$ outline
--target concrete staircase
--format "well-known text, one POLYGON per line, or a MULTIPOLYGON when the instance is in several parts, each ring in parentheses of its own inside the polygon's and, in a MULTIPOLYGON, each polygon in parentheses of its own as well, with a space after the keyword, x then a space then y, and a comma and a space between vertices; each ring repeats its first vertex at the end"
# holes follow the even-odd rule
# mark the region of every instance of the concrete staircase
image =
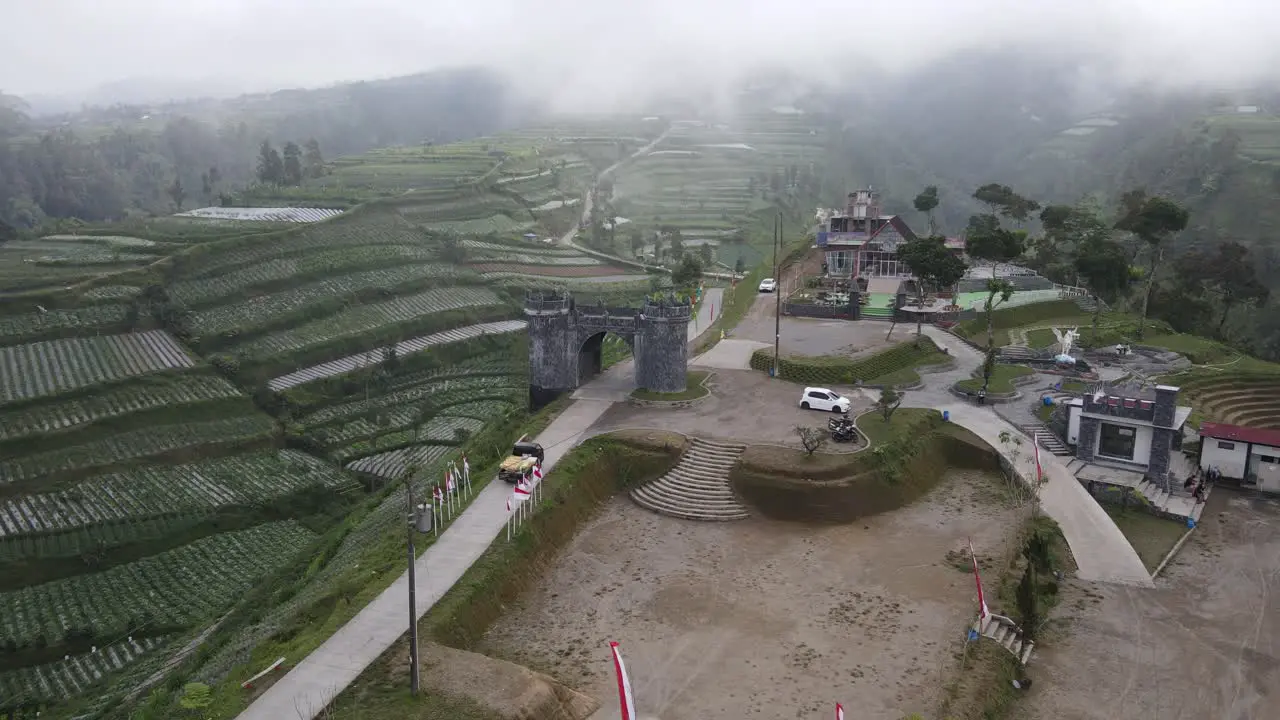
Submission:
POLYGON ((731 489, 728 478, 729 472, 745 449, 745 445, 694 438, 678 463, 667 475, 631 491, 630 496, 640 506, 658 513, 682 519, 712 521, 742 520, 749 516, 747 508, 738 502, 731 489))
POLYGON ((1052 432, 1040 421, 1020 425, 1019 429, 1030 437, 1038 439, 1040 446, 1055 456, 1063 457, 1072 455, 1072 451, 1052 432))
POLYGON ((1005 362, 1019 362, 1028 360, 1037 357, 1037 352, 1028 347, 1017 345, 1002 346, 998 351, 998 359, 1005 362))
POLYGON ((990 612, 985 620, 978 618, 971 628, 980 635, 991 639, 1013 654, 1018 660, 1020 664, 1025 665, 1029 662, 1034 646, 1034 642, 1030 640, 1023 640, 1021 629, 1009 618, 991 613, 990 612))

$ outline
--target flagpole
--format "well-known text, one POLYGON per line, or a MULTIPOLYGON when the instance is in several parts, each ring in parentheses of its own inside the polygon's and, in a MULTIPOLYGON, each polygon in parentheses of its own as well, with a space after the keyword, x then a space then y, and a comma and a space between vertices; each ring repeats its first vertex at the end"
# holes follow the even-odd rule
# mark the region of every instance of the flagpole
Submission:
POLYGON ((419 668, 418 635, 416 611, 416 556, 414 536, 416 530, 415 523, 415 510, 413 502, 412 479, 411 472, 406 479, 406 494, 409 512, 407 519, 408 547, 408 598, 410 625, 410 651, 411 695, 416 696, 419 691, 419 668))

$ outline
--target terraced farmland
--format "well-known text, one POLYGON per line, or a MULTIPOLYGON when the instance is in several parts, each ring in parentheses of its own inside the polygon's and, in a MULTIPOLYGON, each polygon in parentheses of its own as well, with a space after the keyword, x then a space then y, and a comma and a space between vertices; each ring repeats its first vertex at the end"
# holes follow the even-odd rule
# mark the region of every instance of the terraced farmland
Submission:
POLYGON ((0 594, 0 644, 13 648, 57 647, 74 637, 89 637, 103 644, 129 635, 158 634, 178 630, 215 617, 263 577, 285 563, 315 540, 315 535, 291 520, 209 537, 179 548, 105 571, 47 583, 0 594))
POLYGON ((235 348, 236 353, 248 357, 260 357, 300 350, 319 345, 341 338, 355 336, 375 328, 407 321, 420 317, 452 310, 487 307, 503 307, 506 303, 488 288, 458 287, 430 290, 384 302, 354 307, 327 318, 306 323, 294 328, 275 333, 235 348))
POLYGON ((194 362, 169 334, 160 330, 110 336, 61 339, 0 348, 0 404, 42 397, 97 384, 155 372, 193 366, 194 362))
POLYGON ((445 457, 453 448, 447 445, 417 445, 412 447, 402 448, 361 458, 346 465, 347 469, 356 472, 375 476, 387 480, 397 480, 402 476, 406 468, 413 466, 426 467, 445 457))
POLYGON ((431 279, 439 281, 446 279, 455 283, 466 278, 466 273, 459 273, 456 267, 437 263, 427 263, 359 272, 330 278, 285 291, 262 295, 243 301, 193 313, 190 321, 195 335, 210 335, 233 331, 244 332, 267 326, 315 305, 331 301, 336 298, 374 291, 389 293, 398 287, 431 279))
POLYGON ((82 470, 214 443, 226 444, 241 443, 270 437, 276 426, 268 416, 254 414, 221 420, 163 425, 115 434, 104 439, 0 462, 0 488, 7 484, 37 480, 45 476, 82 470))
POLYGON ((242 392, 228 381, 218 376, 185 374, 172 377, 165 376, 129 383, 72 399, 0 412, 0 442, 46 433, 74 430, 91 423, 140 411, 194 404, 211 400, 243 396, 242 392))
POLYGON ((136 638, 131 637, 86 653, 71 655, 57 662, 0 673, 0 709, 37 705, 69 699, 102 681, 107 675, 131 665, 143 656, 161 649, 171 640, 171 636, 136 638))
POLYGON ((128 315, 128 306, 121 304, 95 305, 74 309, 56 309, 18 315, 0 316, 0 344, 15 344, 51 335, 65 334, 69 331, 91 330, 119 325, 125 322, 128 315))
POLYGON ((285 258, 301 259, 323 250, 345 248, 359 251, 382 245, 395 245, 426 248, 431 246, 423 232, 396 213, 388 211, 352 213, 332 221, 310 225, 285 232, 232 240, 196 248, 192 253, 178 260, 185 279, 213 277, 231 270, 285 258))
MULTIPOLYGON (((436 345, 465 341, 487 335, 500 335, 523 330, 527 326, 524 320, 509 320, 490 323, 484 323, 466 326, 403 341, 395 345, 397 354, 403 356, 419 352, 436 345)), ((354 355, 324 363, 274 378, 268 384, 270 389, 277 392, 309 382, 354 371, 380 363, 383 359, 383 351, 377 350, 354 355)))
POLYGON ((96 538, 86 533, 76 537, 31 538, 107 525, 118 526, 117 541, 127 541, 132 525, 154 518, 212 511, 220 508, 261 506, 306 488, 340 489, 350 485, 351 479, 328 464, 312 456, 291 449, 217 458, 181 465, 149 467, 94 476, 57 492, 39 493, 0 502, 0 559, 27 553, 38 556, 72 554, 96 538), (65 552, 52 553, 51 541, 65 546, 65 552))

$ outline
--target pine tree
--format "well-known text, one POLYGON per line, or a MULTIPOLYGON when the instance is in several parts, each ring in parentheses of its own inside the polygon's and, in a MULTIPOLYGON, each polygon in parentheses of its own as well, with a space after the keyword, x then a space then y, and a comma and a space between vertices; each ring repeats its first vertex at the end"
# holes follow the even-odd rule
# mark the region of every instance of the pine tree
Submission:
POLYGON ((318 178, 324 174, 324 161, 318 141, 314 137, 306 141, 304 148, 303 165, 305 176, 309 178, 318 178))
POLYGON ((302 149, 294 142, 290 141, 286 143, 283 149, 283 182, 288 185, 295 186, 301 184, 303 178, 302 149))

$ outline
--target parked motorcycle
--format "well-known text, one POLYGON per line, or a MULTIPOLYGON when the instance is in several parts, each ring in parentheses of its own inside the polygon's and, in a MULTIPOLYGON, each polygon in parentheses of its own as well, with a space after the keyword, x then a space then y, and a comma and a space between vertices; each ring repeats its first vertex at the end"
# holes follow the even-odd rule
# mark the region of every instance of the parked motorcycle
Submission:
POLYGON ((853 442, 856 438, 856 431, 852 419, 846 414, 836 418, 829 419, 828 426, 829 433, 834 441, 839 442, 853 442))

